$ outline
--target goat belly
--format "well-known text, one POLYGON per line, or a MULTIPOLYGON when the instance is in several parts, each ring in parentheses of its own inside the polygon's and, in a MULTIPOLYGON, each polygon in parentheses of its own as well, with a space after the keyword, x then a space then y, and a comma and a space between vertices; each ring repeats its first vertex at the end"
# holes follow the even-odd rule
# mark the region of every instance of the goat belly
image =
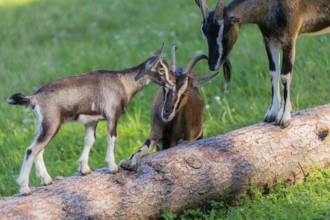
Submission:
POLYGON ((104 119, 105 118, 101 115, 87 115, 81 114, 77 117, 77 121, 82 123, 85 124, 86 124, 97 121, 104 119))

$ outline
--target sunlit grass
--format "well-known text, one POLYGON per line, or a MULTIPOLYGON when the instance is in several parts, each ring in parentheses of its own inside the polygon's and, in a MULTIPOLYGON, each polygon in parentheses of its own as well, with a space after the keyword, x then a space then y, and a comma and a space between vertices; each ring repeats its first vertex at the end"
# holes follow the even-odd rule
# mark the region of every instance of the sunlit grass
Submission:
POLYGON ((19 5, 26 4, 32 1, 36 1, 34 0, 0 0, 0 8, 1 6, 10 5, 19 5))

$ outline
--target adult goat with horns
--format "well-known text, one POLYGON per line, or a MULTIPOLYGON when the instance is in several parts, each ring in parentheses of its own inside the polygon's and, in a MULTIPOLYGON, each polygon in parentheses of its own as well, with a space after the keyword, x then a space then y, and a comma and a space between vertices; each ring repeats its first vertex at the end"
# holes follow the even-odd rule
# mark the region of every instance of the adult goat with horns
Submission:
POLYGON ((282 126, 286 127, 290 125, 291 115, 290 87, 295 56, 295 46, 297 37, 301 34, 314 35, 330 33, 330 0, 324 0, 233 0, 229 5, 225 7, 224 0, 218 0, 216 8, 210 12, 204 0, 194 0, 202 12, 203 19, 201 31, 208 44, 209 54, 209 68, 214 71, 219 69, 225 62, 238 37, 238 31, 241 24, 252 23, 257 24, 262 33, 268 57, 270 73, 272 85, 272 101, 264 119, 265 122, 274 122, 282 126), (281 104, 279 85, 280 78, 283 86, 283 97, 281 104), (280 71, 280 50, 282 50, 282 67, 280 71))
POLYGON ((141 157, 150 153, 156 145, 157 149, 167 149, 175 146, 182 141, 194 141, 203 137, 203 113, 204 105, 199 94, 197 86, 213 79, 218 73, 218 72, 209 75, 198 77, 192 70, 196 63, 203 59, 207 59, 207 56, 203 55, 197 55, 191 59, 184 69, 176 66, 176 48, 175 45, 172 49, 171 62, 169 67, 169 71, 165 73, 170 80, 174 83, 173 87, 168 86, 159 89, 154 97, 151 112, 151 120, 149 137, 145 140, 144 144, 140 147, 136 153, 132 154, 129 160, 123 161, 121 163, 121 167, 126 169, 133 170, 137 168, 141 157), (162 144, 162 147, 160 148, 158 144, 162 144))

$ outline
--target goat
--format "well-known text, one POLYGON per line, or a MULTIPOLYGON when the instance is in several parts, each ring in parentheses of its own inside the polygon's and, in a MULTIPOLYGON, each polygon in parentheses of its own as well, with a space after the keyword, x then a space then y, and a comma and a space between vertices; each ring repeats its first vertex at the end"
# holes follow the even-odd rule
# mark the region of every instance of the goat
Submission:
POLYGON ((203 77, 197 78, 192 69, 197 62, 203 59, 207 59, 207 56, 203 55, 198 55, 191 59, 184 70, 175 67, 175 47, 173 47, 169 75, 168 79, 174 79, 175 85, 174 87, 163 87, 158 90, 153 100, 151 116, 151 128, 149 136, 138 150, 138 151, 130 156, 129 160, 123 161, 120 162, 120 166, 125 169, 131 170, 135 170, 141 157, 150 153, 154 147, 162 140, 162 149, 167 149, 176 145, 181 141, 192 141, 203 137, 203 110, 204 106, 196 86, 208 81, 215 77, 218 73, 214 73, 203 77))
MULTIPOLYGON (((69 77, 50 82, 42 87, 32 96, 26 96, 20 93, 14 94, 7 100, 9 104, 18 105, 24 105, 33 109, 39 122, 38 127, 38 133, 33 142, 26 150, 22 167, 17 181, 20 187, 19 194, 26 195, 31 193, 29 186, 29 177, 33 161, 35 163, 37 175, 40 179, 43 185, 47 185, 51 184, 52 180, 46 169, 43 158, 44 149, 49 142, 56 134, 60 128, 61 124, 68 122, 80 122, 84 124, 85 128, 85 138, 83 151, 78 161, 79 165, 79 172, 85 175, 91 172, 88 163, 89 152, 95 140, 95 132, 97 124, 99 120, 107 120, 107 124, 108 134, 107 133, 108 145, 105 160, 112 174, 118 172, 118 168, 115 162, 114 151, 114 147, 117 134, 116 129, 118 119, 123 112, 133 96, 141 89, 151 81, 163 86, 166 81, 164 78, 168 64, 161 56, 164 44, 155 54, 140 64, 131 68, 119 71, 113 71, 103 70, 93 71, 86 74, 69 77)), ((167 82, 168 86, 172 82, 167 82)))
POLYGON ((215 10, 209 11, 209 10, 204 0, 194 0, 202 12, 203 20, 201 27, 201 33, 206 40, 208 45, 209 55, 209 66, 210 70, 218 70, 227 58, 237 39, 239 27, 243 24, 250 23, 257 24, 263 36, 265 46, 269 62, 269 67, 272 85, 272 99, 271 104, 264 118, 264 122, 274 122, 282 126, 286 127, 290 125, 292 108, 290 98, 290 87, 295 56, 295 46, 298 35, 303 34, 312 35, 330 33, 330 4, 329 0, 274 0, 270 1, 262 0, 233 0, 228 6, 224 7, 224 0, 218 0, 215 10), (283 96, 281 104, 280 97, 279 81, 281 80, 283 87, 283 96), (280 71, 280 50, 282 50, 282 68, 280 71))

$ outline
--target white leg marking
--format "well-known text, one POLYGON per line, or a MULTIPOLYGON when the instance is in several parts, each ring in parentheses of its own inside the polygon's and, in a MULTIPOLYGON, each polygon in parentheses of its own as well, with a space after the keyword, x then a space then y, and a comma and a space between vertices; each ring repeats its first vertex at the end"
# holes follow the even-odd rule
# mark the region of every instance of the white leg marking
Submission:
MULTIPOLYGON (((31 193, 31 191, 29 187, 29 176, 32 166, 34 158, 33 154, 29 155, 28 160, 25 153, 24 159, 20 172, 20 174, 16 181, 19 185, 20 188, 19 191, 20 194, 27 195, 31 193)), ((33 145, 33 144, 27 149, 31 149, 33 145)))
POLYGON ((286 82, 287 86, 287 96, 286 103, 284 103, 284 97, 283 95, 282 103, 279 114, 278 115, 276 119, 276 124, 279 124, 285 127, 286 127, 290 124, 291 118, 291 113, 292 107, 290 97, 290 87, 292 76, 291 72, 286 75, 282 75, 281 78, 282 82, 286 82))
POLYGON ((109 168, 111 173, 117 173, 118 171, 118 167, 116 163, 115 162, 114 149, 116 137, 114 136, 110 136, 110 134, 107 134, 108 144, 108 146, 105 161, 109 168))
POLYGON ((43 118, 41 112, 40 106, 36 104, 35 109, 35 113, 38 120, 38 134, 33 142, 26 150, 22 166, 20 172, 19 176, 16 181, 19 185, 20 188, 19 191, 20 194, 27 195, 31 193, 31 191, 29 187, 29 177, 34 160, 35 154, 35 152, 30 153, 27 159, 27 152, 28 150, 43 149, 38 147, 37 138, 41 132, 42 128, 42 126, 41 128, 43 118))
POLYGON ((44 163, 43 157, 44 149, 39 152, 39 153, 35 158, 34 162, 35 162, 36 171, 36 175, 40 178, 42 184, 45 185, 50 185, 52 182, 52 180, 48 173, 44 163))
POLYGON ((272 102, 264 118, 266 122, 270 122, 275 121, 276 117, 277 117, 280 106, 280 93, 279 84, 280 76, 279 72, 280 60, 279 62, 280 56, 280 52, 279 54, 280 49, 278 44, 274 43, 271 43, 269 47, 275 66, 275 70, 270 72, 271 79, 273 91, 272 98, 272 102))
POLYGON ((78 161, 79 165, 79 171, 80 173, 85 175, 91 173, 91 171, 88 164, 88 161, 90 150, 93 145, 95 141, 95 133, 96 123, 91 123, 86 125, 85 126, 85 134, 84 147, 81 155, 78 161))

